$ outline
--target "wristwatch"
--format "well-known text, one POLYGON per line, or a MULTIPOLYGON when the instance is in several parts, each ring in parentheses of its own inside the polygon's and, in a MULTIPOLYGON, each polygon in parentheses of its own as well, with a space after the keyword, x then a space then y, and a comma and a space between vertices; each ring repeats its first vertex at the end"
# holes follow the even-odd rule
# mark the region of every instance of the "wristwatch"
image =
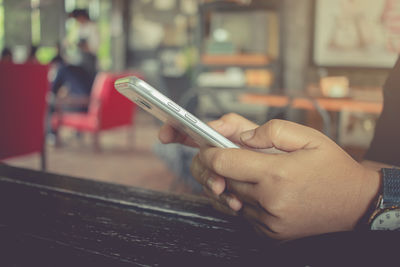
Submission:
POLYGON ((369 220, 369 225, 371 230, 400 230, 400 169, 392 168, 382 168, 382 191, 378 199, 376 207, 369 220))

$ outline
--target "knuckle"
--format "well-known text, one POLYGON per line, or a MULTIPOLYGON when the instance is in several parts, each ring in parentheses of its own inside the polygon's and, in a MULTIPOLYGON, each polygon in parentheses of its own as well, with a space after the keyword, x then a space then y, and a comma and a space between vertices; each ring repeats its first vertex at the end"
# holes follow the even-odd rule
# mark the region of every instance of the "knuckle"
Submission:
POLYGON ((278 119, 272 119, 268 121, 268 123, 270 127, 270 128, 274 128, 281 124, 282 122, 282 120, 278 119))
POLYGON ((206 183, 206 179, 208 179, 209 175, 209 174, 208 170, 201 165, 199 159, 198 161, 198 157, 196 160, 197 155, 193 160, 191 166, 190 165, 190 170, 193 176, 196 180, 198 182, 201 184, 205 184, 206 183))
POLYGON ((270 219, 265 219, 262 223, 266 228, 266 234, 270 236, 275 239, 282 240, 288 239, 289 236, 290 238, 290 228, 283 222, 279 218, 275 219, 274 219, 268 218, 270 219))
POLYGON ((281 186, 283 186, 284 182, 286 181, 289 174, 289 170, 283 166, 284 167, 278 168, 275 171, 275 175, 272 176, 274 182, 281 186))
POLYGON ((269 223, 269 225, 268 226, 271 231, 280 236, 281 235, 284 233, 285 233, 284 228, 281 222, 276 221, 269 223))
POLYGON ((284 219, 278 218, 269 222, 268 226, 270 231, 272 232, 276 239, 284 240, 289 239, 293 236, 293 227, 289 224, 284 219))
POLYGON ((268 122, 268 129, 270 136, 273 140, 279 135, 280 130, 282 126, 282 120, 277 119, 273 119, 268 122))
POLYGON ((218 174, 220 174, 224 171, 226 167, 229 163, 229 160, 226 153, 221 149, 217 151, 216 151, 211 160, 211 166, 214 171, 218 174))
POLYGON ((282 202, 281 204, 280 201, 276 200, 274 201, 270 201, 268 208, 268 211, 275 216, 279 216, 283 213, 284 209, 282 206, 282 202))
MULTIPOLYGON (((285 167, 280 167, 281 165, 280 163, 278 167, 278 164, 274 169, 273 171, 269 170, 264 170, 262 174, 264 178, 265 177, 268 177, 269 182, 267 183, 272 183, 273 185, 275 194, 278 192, 280 192, 280 188, 284 186, 285 186, 287 179, 288 175, 287 177, 289 171, 284 168, 285 167)), ((266 184, 263 186, 267 186, 266 184)))
POLYGON ((195 178, 197 181, 198 182, 203 185, 206 185, 207 183, 207 179, 211 178, 210 177, 209 172, 206 170, 205 170, 196 178, 195 176, 195 178))
POLYGON ((277 190, 272 198, 267 199, 269 200, 261 199, 259 203, 259 204, 265 206, 269 213, 275 216, 281 217, 286 215, 288 212, 290 208, 290 202, 289 204, 284 194, 284 190, 277 190))
POLYGON ((199 161, 199 157, 197 154, 193 159, 191 164, 190 167, 191 172, 194 176, 198 175, 198 174, 200 167, 199 161))
POLYGON ((222 118, 223 120, 228 122, 230 121, 234 121, 241 116, 238 115, 238 114, 231 112, 229 113, 228 113, 222 116, 222 118))

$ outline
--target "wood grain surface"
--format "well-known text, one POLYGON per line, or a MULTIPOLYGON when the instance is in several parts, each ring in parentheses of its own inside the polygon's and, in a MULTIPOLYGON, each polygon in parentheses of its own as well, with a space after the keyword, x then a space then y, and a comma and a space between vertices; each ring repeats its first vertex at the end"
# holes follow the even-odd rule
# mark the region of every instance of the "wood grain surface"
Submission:
POLYGON ((213 210, 208 201, 203 198, 186 195, 175 195, 112 184, 74 178, 0 165, 0 223, 1 245, 11 261, 16 261, 16 266, 29 266, 29 263, 36 263, 32 266, 61 266, 85 266, 84 262, 101 266, 137 265, 164 266, 181 266, 197 264, 226 265, 236 264, 244 260, 257 262, 256 258, 275 241, 258 237, 248 224, 239 218, 225 216, 213 210))

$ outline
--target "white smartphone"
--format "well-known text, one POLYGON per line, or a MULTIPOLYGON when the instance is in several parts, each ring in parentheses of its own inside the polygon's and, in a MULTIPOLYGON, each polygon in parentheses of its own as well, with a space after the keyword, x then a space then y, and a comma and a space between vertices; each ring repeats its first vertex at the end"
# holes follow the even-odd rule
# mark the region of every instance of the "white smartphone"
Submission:
POLYGON ((209 145, 224 148, 240 148, 238 146, 217 132, 167 97, 151 86, 142 80, 134 76, 118 79, 115 83, 115 88, 123 95, 162 121, 187 134, 200 146, 209 145))

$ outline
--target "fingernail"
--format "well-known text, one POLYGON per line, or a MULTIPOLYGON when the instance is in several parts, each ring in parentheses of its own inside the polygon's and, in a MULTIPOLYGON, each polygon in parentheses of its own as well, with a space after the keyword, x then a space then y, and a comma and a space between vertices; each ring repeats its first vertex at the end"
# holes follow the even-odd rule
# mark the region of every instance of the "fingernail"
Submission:
POLYGON ((235 211, 239 211, 242 207, 242 203, 237 199, 233 197, 229 197, 231 196, 227 197, 227 202, 230 208, 235 211))
POLYGON ((241 136, 241 140, 244 141, 250 140, 254 135, 255 134, 255 130, 253 129, 254 130, 250 130, 242 133, 241 136))
POLYGON ((213 189, 215 182, 213 178, 211 177, 209 177, 206 182, 208 188, 212 191, 213 191, 213 189))
POLYGON ((207 187, 216 195, 218 196, 219 195, 224 191, 224 185, 221 181, 221 180, 211 177, 207 179, 206 184, 207 182, 207 187))

